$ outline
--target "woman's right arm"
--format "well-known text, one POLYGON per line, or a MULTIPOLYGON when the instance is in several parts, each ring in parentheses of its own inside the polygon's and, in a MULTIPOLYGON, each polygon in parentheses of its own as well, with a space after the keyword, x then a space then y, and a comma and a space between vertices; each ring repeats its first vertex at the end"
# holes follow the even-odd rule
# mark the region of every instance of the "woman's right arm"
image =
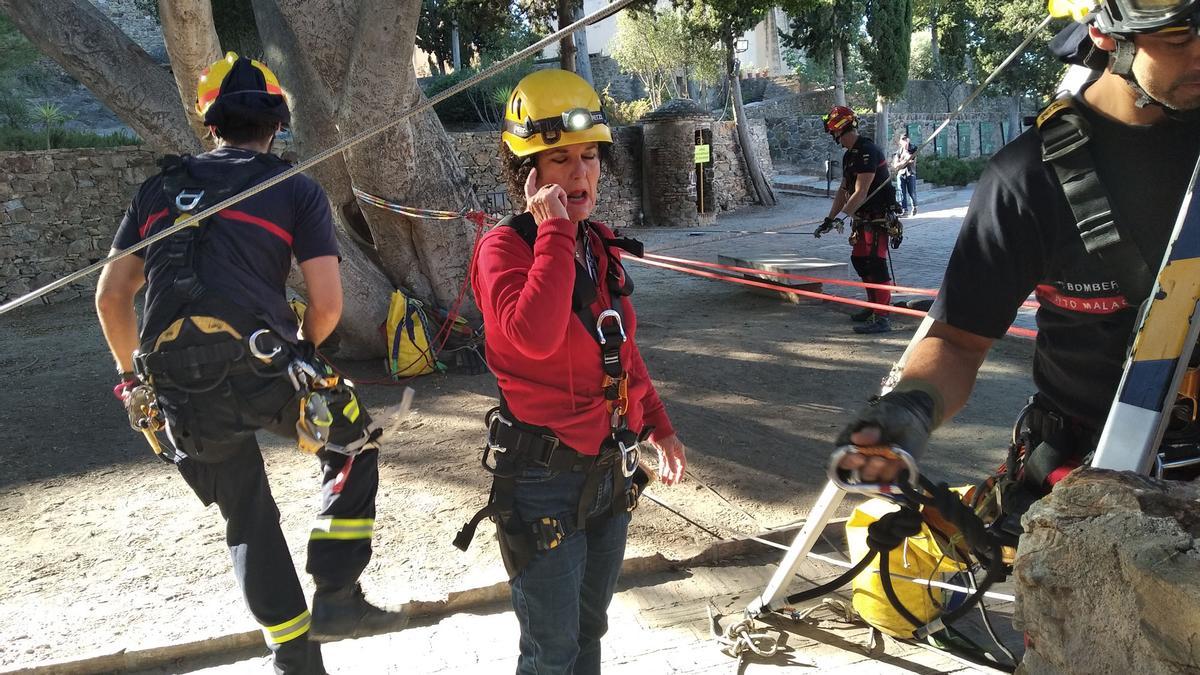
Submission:
POLYGON ((574 281, 574 256, 576 224, 566 219, 554 218, 540 223, 533 250, 513 231, 497 233, 487 238, 481 246, 476 263, 477 287, 483 297, 479 298, 489 332, 499 332, 528 358, 544 358, 556 351, 564 338, 571 316, 571 299, 574 281))

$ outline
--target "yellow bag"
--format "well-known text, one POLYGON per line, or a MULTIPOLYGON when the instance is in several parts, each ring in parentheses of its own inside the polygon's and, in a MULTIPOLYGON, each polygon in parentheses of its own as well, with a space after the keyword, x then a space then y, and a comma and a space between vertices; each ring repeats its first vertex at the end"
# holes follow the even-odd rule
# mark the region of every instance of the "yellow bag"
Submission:
POLYGON ((436 359, 431 346, 432 341, 428 328, 428 319, 419 301, 409 298, 401 290, 395 290, 391 296, 387 318, 385 324, 385 334, 388 346, 387 365, 389 373, 395 378, 410 377, 430 373, 436 369, 436 359))
MULTIPOLYGON (((949 591, 914 583, 898 578, 902 576, 937 581, 946 581, 948 577, 967 568, 951 558, 943 556, 942 549, 934 539, 927 525, 922 524, 921 534, 906 540, 905 544, 889 552, 889 570, 892 575, 892 585, 898 599, 911 614, 925 623, 939 614, 949 591)), ((885 595, 879 570, 879 559, 877 558, 852 581, 854 610, 869 624, 887 634, 902 638, 912 637, 915 628, 897 612, 885 595)), ((900 508, 893 502, 875 497, 858 506, 845 525, 851 560, 859 560, 870 551, 866 541, 868 526, 887 513, 900 508)))

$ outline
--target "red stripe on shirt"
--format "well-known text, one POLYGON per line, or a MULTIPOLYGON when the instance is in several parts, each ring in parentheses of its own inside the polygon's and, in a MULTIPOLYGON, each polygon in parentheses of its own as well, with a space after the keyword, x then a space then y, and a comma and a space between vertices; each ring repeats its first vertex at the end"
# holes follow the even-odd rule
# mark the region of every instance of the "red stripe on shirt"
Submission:
POLYGON ((1043 284, 1036 287, 1036 295, 1040 301, 1049 303, 1066 310, 1089 314, 1111 314, 1124 309, 1129 306, 1125 296, 1121 295, 1091 298, 1076 297, 1064 294, 1052 285, 1043 284))
POLYGON ((160 219, 168 214, 168 209, 164 209, 151 215, 147 219, 139 229, 139 237, 144 239, 152 226, 160 219))
POLYGON ((226 209, 218 212, 219 216, 233 220, 244 222, 258 226, 264 229, 283 240, 289 247, 293 244, 293 239, 292 235, 272 222, 247 213, 230 209, 226 209))

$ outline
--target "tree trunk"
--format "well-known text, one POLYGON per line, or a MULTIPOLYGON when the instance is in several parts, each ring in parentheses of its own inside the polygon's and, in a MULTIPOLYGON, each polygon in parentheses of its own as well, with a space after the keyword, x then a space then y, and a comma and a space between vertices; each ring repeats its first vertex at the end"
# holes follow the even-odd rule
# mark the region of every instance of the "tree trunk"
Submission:
MULTIPOLYGON (((576 49, 575 63, 576 67, 575 72, 585 79, 591 86, 595 87, 591 66, 590 53, 587 40, 587 27, 581 29, 574 34, 574 42, 576 49)), ((573 16, 573 21, 578 21, 584 17, 584 9, 582 0, 576 0, 573 16)))
POLYGON ((1002 139, 1003 143, 1007 143, 1012 140, 1021 133, 1022 129, 1021 108, 1021 95, 1015 94, 1011 96, 1011 105, 1009 111, 1009 120, 1010 128, 1008 136, 1002 139))
MULTIPOLYGON (((576 64, 575 60, 576 48, 575 40, 571 34, 560 40, 559 47, 560 68, 572 72, 576 72, 576 64)), ((573 0, 557 0, 557 13, 559 30, 568 26, 574 21, 573 0)))
POLYGON ((889 104, 883 97, 877 96, 875 128, 875 138, 873 139, 878 146, 883 149, 886 156, 890 147, 889 110, 889 104))
MULTIPOLYGON (((433 110, 428 110, 347 152, 347 165, 355 185, 364 190, 411 206, 449 210, 480 208, 453 144, 433 110)), ((370 18, 359 22, 348 64, 339 114, 341 132, 346 136, 390 119, 424 99, 410 62, 420 4, 420 0, 362 0, 362 16, 370 18)), ((418 298, 449 308, 458 294, 467 274, 467 266, 473 246, 474 226, 463 219, 447 221, 410 218, 369 206, 365 212, 385 272, 393 282, 414 292, 418 298)), ((464 306, 470 316, 475 313, 468 297, 464 306)))
POLYGON ((845 86, 845 77, 843 53, 843 46, 840 40, 835 42, 833 54, 833 69, 834 105, 847 106, 847 101, 845 86))
POLYGON ((163 152, 196 152, 203 149, 179 103, 179 92, 170 74, 134 43, 97 8, 85 0, 0 0, 0 9, 41 52, 53 59, 124 121, 149 145, 163 152))
POLYGON ((777 203, 774 194, 762 173, 757 161, 751 141, 742 101, 738 63, 734 56, 732 36, 728 36, 725 42, 727 71, 731 85, 735 128, 748 174, 758 203, 765 206, 773 206, 777 203))
POLYGON ((453 68, 456 73, 460 72, 462 68, 460 34, 457 24, 453 26, 451 34, 451 42, 452 62, 453 68))
POLYGON ((938 24, 938 12, 931 12, 930 27, 931 40, 930 49, 931 65, 935 72, 940 65, 940 54, 938 24))
POLYGON ((196 137, 207 146, 208 133, 200 115, 195 111, 197 84, 200 74, 208 66, 221 57, 222 51, 214 25, 211 3, 207 0, 159 0, 158 5, 160 21, 172 72, 185 113, 196 137))
MULTIPOLYGON (((254 0, 255 19, 262 39, 265 57, 290 95, 294 148, 301 159, 307 159, 340 141, 334 98, 324 78, 339 78, 346 65, 348 46, 356 17, 335 7, 317 8, 321 13, 313 13, 313 0, 254 0)), ((340 267, 344 290, 343 315, 338 327, 341 344, 338 354, 341 358, 362 359, 380 356, 385 349, 376 329, 386 316, 387 303, 394 286, 381 269, 374 251, 369 228, 351 189, 351 178, 343 154, 338 154, 313 167, 308 174, 323 185, 329 199, 338 231, 339 248, 342 259, 340 267)))

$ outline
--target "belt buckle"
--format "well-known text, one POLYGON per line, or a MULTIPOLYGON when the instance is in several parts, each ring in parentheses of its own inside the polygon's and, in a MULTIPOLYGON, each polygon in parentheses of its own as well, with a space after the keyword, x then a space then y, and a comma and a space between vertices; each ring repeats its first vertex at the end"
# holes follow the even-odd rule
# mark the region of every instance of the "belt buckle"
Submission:
POLYGON ((549 448, 545 452, 541 458, 540 465, 544 467, 549 468, 553 456, 557 450, 561 442, 556 436, 542 434, 538 435, 549 444, 549 448))

